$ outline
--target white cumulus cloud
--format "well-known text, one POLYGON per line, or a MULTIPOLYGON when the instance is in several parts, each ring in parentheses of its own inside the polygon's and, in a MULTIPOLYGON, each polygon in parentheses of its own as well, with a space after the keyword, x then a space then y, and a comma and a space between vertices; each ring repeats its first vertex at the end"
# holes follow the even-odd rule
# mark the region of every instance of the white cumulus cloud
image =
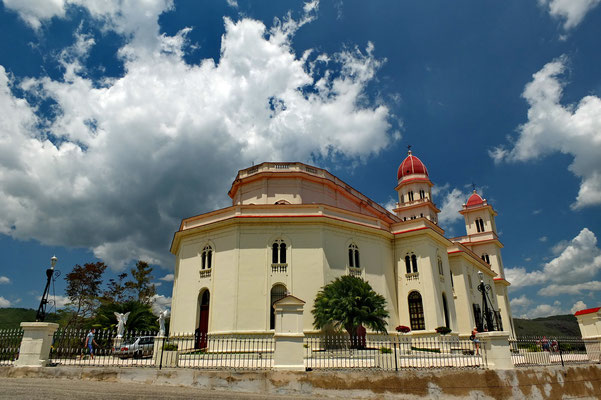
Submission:
POLYGON ((441 186, 434 186, 432 189, 432 194, 437 204, 441 211, 438 215, 438 222, 443 228, 452 232, 452 226, 455 222, 465 219, 459 212, 468 199, 470 194, 469 192, 465 192, 457 188, 451 188, 448 183, 441 186))
POLYGON ((7 299, 1 296, 0 297, 0 308, 6 308, 11 307, 11 302, 7 299))
POLYGON ((577 312, 578 311, 583 310, 587 308, 587 306, 584 302, 580 300, 581 301, 577 301, 572 307, 570 311, 573 314, 577 312))
POLYGON ((8 277, 4 276, 0 276, 0 284, 10 284, 11 282, 11 281, 8 277))
POLYGON ((297 56, 290 44, 295 30, 313 17, 305 14, 298 22, 289 17, 268 29, 262 22, 246 18, 236 21, 226 19, 219 60, 206 59, 193 66, 183 61, 187 29, 171 37, 159 34, 157 17, 172 4, 168 1, 148 1, 149 12, 134 12, 134 5, 143 1, 86 1, 86 7, 111 29, 128 32, 130 39, 120 51, 125 71, 122 77, 93 82, 84 72, 81 61, 95 41, 84 32, 76 32, 74 45, 59 55, 65 72, 62 79, 41 78, 15 79, 0 66, 0 205, 0 233, 19 239, 36 239, 45 244, 91 248, 95 255, 117 270, 134 258, 170 267, 169 243, 182 218, 228 205, 227 190, 237 170, 263 160, 309 161, 330 158, 349 158, 357 162, 377 154, 399 136, 391 130, 389 110, 385 104, 371 104, 364 91, 383 61, 375 59, 371 42, 366 49, 346 48, 335 54, 318 54, 312 50, 297 56), (35 114, 35 106, 12 93, 16 84, 32 98, 48 98, 56 102, 56 117, 35 114))
POLYGON ((569 154, 574 158, 568 169, 581 180, 580 188, 572 208, 577 209, 584 207, 601 205, 601 133, 601 98, 591 95, 585 96, 577 104, 561 105, 561 100, 564 84, 559 78, 566 68, 567 58, 562 57, 547 64, 539 71, 533 75, 533 80, 526 85, 523 96, 529 104, 528 121, 518 128, 519 137, 511 150, 501 146, 494 149, 489 153, 497 162, 506 161, 512 162, 533 160, 555 152, 569 154))
POLYGON ((548 296, 564 294, 578 294, 584 291, 589 291, 601 289, 601 283, 593 280, 601 270, 601 250, 597 245, 597 239, 594 233, 587 228, 583 228, 580 233, 565 246, 559 255, 544 265, 541 270, 527 271, 521 267, 505 269, 506 276, 514 288, 536 285, 549 284, 537 293, 548 296))
POLYGON ((601 1, 601 0, 539 0, 539 5, 546 6, 550 15, 556 18, 560 18, 564 20, 564 29, 568 30, 578 25, 583 20, 587 13, 598 5, 601 1))
POLYGON ((166 275, 159 279, 166 282, 172 282, 174 279, 174 274, 166 274, 166 275))

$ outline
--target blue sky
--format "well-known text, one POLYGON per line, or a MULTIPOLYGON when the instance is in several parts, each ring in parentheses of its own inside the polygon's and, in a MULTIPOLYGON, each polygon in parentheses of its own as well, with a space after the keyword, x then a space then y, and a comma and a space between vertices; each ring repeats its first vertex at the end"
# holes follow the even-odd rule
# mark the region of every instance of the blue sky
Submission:
MULTIPOLYGON (((44 284, 44 271, 54 253, 59 259, 57 267, 65 275, 74 265, 103 259, 110 267, 106 280, 143 258, 153 264, 161 303, 169 303, 173 258, 167 249, 181 219, 228 205, 227 191, 238 169, 268 160, 304 161, 327 169, 374 200, 388 206, 395 198, 396 170, 409 144, 427 167, 436 186, 435 201, 442 210, 440 220, 449 237, 465 234, 459 210, 474 183, 499 212, 498 222, 514 315, 530 317, 573 312, 577 309, 601 305, 601 93, 601 0, 419 1, 365 1, 280 2, 132 0, 0 0, 0 240, 0 307, 36 307, 44 284)), ((56 281, 57 303, 63 303, 64 279, 56 281)))

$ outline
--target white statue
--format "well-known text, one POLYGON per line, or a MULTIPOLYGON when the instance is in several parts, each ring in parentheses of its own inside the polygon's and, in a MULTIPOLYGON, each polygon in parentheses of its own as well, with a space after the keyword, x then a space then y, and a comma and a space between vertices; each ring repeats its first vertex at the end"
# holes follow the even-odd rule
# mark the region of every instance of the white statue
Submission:
POLYGON ((159 315, 158 322, 159 320, 159 325, 160 327, 158 336, 162 337, 165 336, 165 320, 168 315, 168 310, 163 310, 159 315))
POLYGON ((125 314, 114 312, 118 322, 117 327, 117 338, 119 338, 123 337, 124 329, 130 312, 125 313, 125 314))

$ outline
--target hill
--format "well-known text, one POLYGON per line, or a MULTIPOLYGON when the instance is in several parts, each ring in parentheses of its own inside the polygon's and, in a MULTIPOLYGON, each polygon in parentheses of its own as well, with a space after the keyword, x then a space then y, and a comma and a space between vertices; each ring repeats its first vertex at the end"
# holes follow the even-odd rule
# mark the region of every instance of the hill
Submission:
MULTIPOLYGON (((30 321, 35 321, 36 314, 36 310, 31 309, 19 308, 0 308, 0 329, 12 329, 19 328, 21 322, 30 321)), ((58 316, 55 314, 48 314, 45 322, 55 322, 58 320, 58 316)))
POLYGON ((570 314, 566 315, 561 315, 537 318, 533 319, 524 319, 514 318, 513 321, 517 337, 530 336, 553 336, 557 337, 562 336, 570 336, 581 337, 581 333, 575 316, 570 314))

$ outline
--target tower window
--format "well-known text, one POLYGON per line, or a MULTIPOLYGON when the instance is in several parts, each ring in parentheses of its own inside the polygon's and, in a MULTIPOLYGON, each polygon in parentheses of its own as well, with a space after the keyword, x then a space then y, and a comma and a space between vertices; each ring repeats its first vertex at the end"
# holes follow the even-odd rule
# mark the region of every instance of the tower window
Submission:
POLYGON ((359 253, 358 247, 354 244, 351 244, 348 249, 349 267, 356 268, 360 268, 359 253))
POLYGON ((409 201, 413 201, 414 199, 414 195, 413 191, 409 191, 408 194, 409 201))
POLYGON ((488 264, 490 264, 490 262, 489 255, 485 253, 481 255, 481 257, 483 261, 484 261, 488 264))
POLYGON ((418 271, 417 263, 417 259, 415 254, 412 254, 411 257, 412 268, 414 273, 417 273, 418 271))
POLYGON ((400 202, 403 203, 404 203, 404 196, 402 193, 400 196, 400 202))
POLYGON ((411 273, 411 262, 410 255, 406 255, 405 258, 406 272, 407 274, 411 273))
POLYGON ((444 275, 443 264, 441 259, 439 257, 438 260, 438 267, 439 275, 444 275))
POLYGON ((424 199, 425 197, 425 191, 423 190, 419 190, 419 197, 420 199, 424 199))
POLYGON ((276 240, 272 245, 272 263, 275 264, 284 264, 287 262, 286 251, 287 253, 287 248, 286 243, 282 240, 276 240))
POLYGON ((477 232, 484 232, 484 223, 482 219, 483 218, 477 218, 475 222, 476 224, 477 232))
POLYGON ((212 268, 212 255, 213 253, 212 248, 210 245, 206 245, 208 246, 205 246, 201 254, 201 267, 203 270, 212 268))

